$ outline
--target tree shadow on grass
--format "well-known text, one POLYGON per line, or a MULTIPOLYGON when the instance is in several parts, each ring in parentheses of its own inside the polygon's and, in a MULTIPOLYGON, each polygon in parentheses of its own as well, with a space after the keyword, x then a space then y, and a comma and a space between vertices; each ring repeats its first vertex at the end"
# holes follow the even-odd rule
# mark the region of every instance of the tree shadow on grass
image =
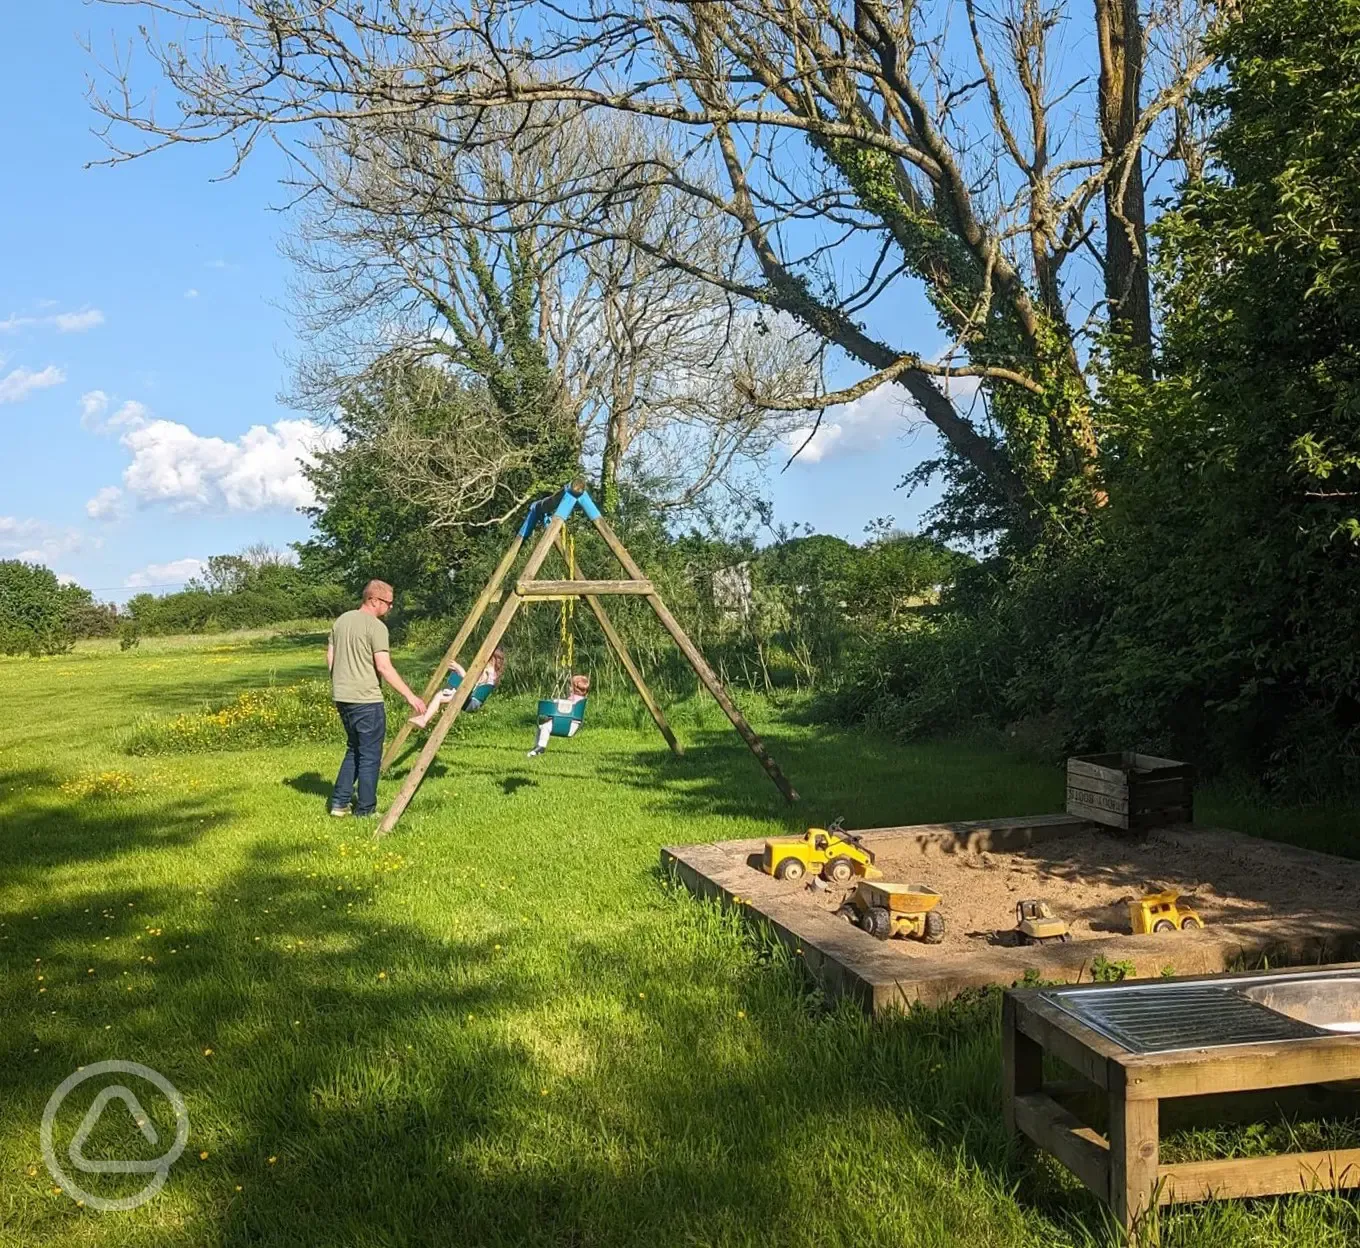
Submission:
POLYGON ((44 874, 56 868, 79 866, 92 868, 133 852, 190 846, 211 830, 232 819, 232 812, 222 806, 222 792, 157 800, 146 794, 127 797, 63 794, 61 786, 68 778, 45 767, 7 773, 5 786, 0 791, 0 875, 8 886, 33 887, 40 885, 44 874))
MULTIPOLYGON (((735 919, 665 890, 589 923, 573 917, 559 864, 518 883, 525 898, 558 897, 536 922, 457 890, 437 854, 390 844, 370 849, 303 834, 295 840, 231 844, 229 869, 195 885, 192 853, 154 882, 111 884, 109 875, 34 876, 24 911, 6 913, 5 975, 0 982, 5 1062, 0 1062, 0 1140, 9 1152, 38 1161, 37 1126, 50 1091, 78 1066, 111 1057, 142 1062, 166 1076, 187 1098, 190 1145, 163 1198, 120 1218, 105 1242, 127 1248, 169 1245, 587 1245, 969 1241, 983 1216, 997 1245, 1042 1242, 1044 1219, 1008 1200, 1017 1172, 999 1124, 995 1000, 873 1025, 846 1009, 828 1013, 806 994, 798 964, 782 952, 751 958, 721 931, 735 919), (441 932, 400 918, 403 896, 449 888, 449 923, 441 932)), ((30 1241, 55 1245, 76 1238, 78 1210, 36 1180, 14 1197, 30 1241)), ((79 821, 78 838, 131 853, 159 842, 121 839, 116 812, 97 808, 79 821)), ((88 848, 66 847, 59 862, 99 861, 88 848)), ((90 1098, 61 1120, 72 1131, 90 1098)))

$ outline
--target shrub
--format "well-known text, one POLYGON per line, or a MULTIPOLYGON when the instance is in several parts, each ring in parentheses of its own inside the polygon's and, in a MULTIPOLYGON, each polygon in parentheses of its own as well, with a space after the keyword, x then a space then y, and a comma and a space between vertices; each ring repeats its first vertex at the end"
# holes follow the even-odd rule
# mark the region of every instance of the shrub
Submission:
POLYGON ((230 702, 198 712, 182 714, 172 718, 146 717, 134 723, 124 747, 132 755, 151 755, 249 749, 335 739, 340 732, 327 681, 312 680, 289 686, 275 686, 243 692, 230 702))

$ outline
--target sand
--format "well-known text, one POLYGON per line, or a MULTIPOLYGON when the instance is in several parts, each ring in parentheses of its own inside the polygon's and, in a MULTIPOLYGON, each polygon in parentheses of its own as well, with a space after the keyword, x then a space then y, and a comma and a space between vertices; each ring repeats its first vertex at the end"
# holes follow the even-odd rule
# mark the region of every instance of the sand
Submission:
MULTIPOLYGON (((1083 830, 1015 852, 945 852, 932 846, 924 850, 912 840, 885 838, 870 843, 886 882, 925 882, 942 894, 946 933, 943 944, 932 948, 961 950, 974 942, 994 941, 1014 928, 1017 900, 1043 898, 1068 924, 1076 942, 1129 933, 1128 901, 1146 892, 1180 889, 1184 903, 1196 909, 1207 924, 1260 921, 1291 916, 1341 914, 1360 906, 1360 866, 1336 860, 1311 863, 1286 846, 1191 826, 1151 832, 1143 840, 1130 840, 1125 834, 1083 830)), ((801 892, 818 908, 835 911, 853 889, 833 886, 822 892, 801 884, 788 886, 791 893, 801 892)), ((916 941, 897 940, 905 953, 920 947, 916 941)))

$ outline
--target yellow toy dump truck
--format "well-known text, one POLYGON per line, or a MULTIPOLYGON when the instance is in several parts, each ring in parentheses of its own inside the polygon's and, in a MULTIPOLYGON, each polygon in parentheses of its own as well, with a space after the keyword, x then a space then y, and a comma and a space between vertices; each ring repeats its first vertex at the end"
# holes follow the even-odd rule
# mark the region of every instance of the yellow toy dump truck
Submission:
POLYGON ((1166 932, 1180 929, 1187 930, 1204 927, 1203 921, 1196 911, 1191 908, 1177 905, 1180 893, 1174 889, 1146 895, 1129 903, 1130 922, 1133 935, 1166 932))
POLYGON ((943 940, 945 929, 944 918, 937 908, 942 899, 940 894, 925 883, 898 884, 861 881, 847 902, 836 912, 856 923, 866 932, 883 940, 899 935, 921 939, 924 943, 937 944, 943 940))
POLYGON ((1072 940, 1067 922, 1056 916, 1047 902, 1035 899, 1017 901, 1016 912, 1016 932, 1021 944, 1034 945, 1053 943, 1066 943, 1072 940))
POLYGON ((874 855, 852 834, 846 833, 836 821, 829 829, 810 828, 804 836, 778 837, 766 841, 761 864, 763 870, 778 879, 790 881, 800 880, 809 872, 820 875, 830 883, 845 884, 856 876, 869 877, 881 874, 873 867, 874 855))

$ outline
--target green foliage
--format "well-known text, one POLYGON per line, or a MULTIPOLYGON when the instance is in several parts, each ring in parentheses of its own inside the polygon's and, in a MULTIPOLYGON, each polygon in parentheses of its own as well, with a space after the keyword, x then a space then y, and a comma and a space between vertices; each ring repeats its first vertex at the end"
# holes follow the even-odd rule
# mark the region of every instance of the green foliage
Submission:
POLYGON ((40 655, 60 653, 69 649, 73 641, 82 637, 107 635, 112 631, 114 618, 111 607, 95 604, 89 591, 77 585, 61 585, 52 571, 40 565, 13 560, 0 561, 0 653, 40 655))
POLYGON ((1104 983, 1119 982, 1136 974, 1136 965, 1130 960, 1110 960, 1103 954, 1097 954, 1092 960, 1090 967, 1090 975, 1093 982, 1104 983))
MULTIPOLYGON (((1158 294, 1163 332, 1154 382, 1125 365, 1118 343, 1107 343, 1099 363, 1103 465, 1109 503, 1082 529, 1034 543, 1012 529, 991 560, 961 575, 942 612, 916 635, 885 645, 855 675, 843 710, 889 718, 908 734, 983 724, 1011 730, 1038 717, 1054 725, 1053 748, 1143 748, 1193 760, 1205 770, 1234 773, 1278 792, 1313 797, 1360 787, 1360 672, 1354 638, 1360 633, 1360 421, 1360 261, 1349 241, 1360 228, 1360 2, 1270 0, 1249 7, 1217 36, 1223 74, 1206 101, 1217 117, 1212 177, 1186 189, 1159 226, 1158 294)), ((966 532, 967 517, 946 515, 954 533, 966 532)))
POLYGON ((310 680, 291 685, 244 691, 228 701, 202 711, 182 713, 172 718, 146 716, 134 722, 124 746, 128 754, 138 756, 236 750, 337 739, 339 730, 327 680, 310 680))
POLYGON ((143 592, 132 597, 125 606, 119 633, 125 649, 135 644, 141 636, 208 633, 263 626, 289 620, 333 617, 354 604, 342 586, 319 579, 316 565, 296 566, 275 555, 251 558, 243 555, 221 555, 210 558, 203 576, 179 592, 158 596, 143 592))

